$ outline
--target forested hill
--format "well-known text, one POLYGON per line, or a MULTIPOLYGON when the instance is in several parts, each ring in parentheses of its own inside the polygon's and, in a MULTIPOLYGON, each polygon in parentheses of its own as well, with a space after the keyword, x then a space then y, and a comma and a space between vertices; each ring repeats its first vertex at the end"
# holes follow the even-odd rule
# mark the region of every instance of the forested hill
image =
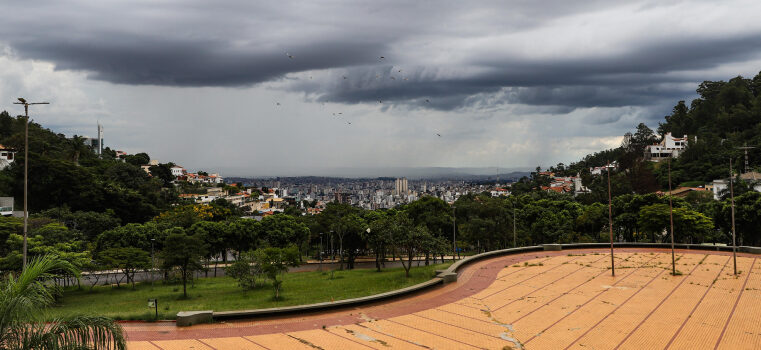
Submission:
MULTIPOLYGON (((735 173, 744 172, 744 152, 737 148, 745 145, 761 147, 761 73, 750 79, 739 76, 726 81, 704 81, 697 88, 698 97, 688 104, 681 100, 656 128, 657 133, 644 124, 640 124, 633 133, 629 133, 620 147, 588 155, 580 161, 566 165, 561 163, 551 169, 562 175, 575 175, 581 172, 585 183, 593 187, 608 186, 589 176, 589 167, 605 165, 607 161, 618 161, 620 168, 614 179, 614 195, 628 193, 647 193, 668 188, 666 163, 657 164, 642 160, 645 146, 658 142, 664 133, 671 132, 675 137, 689 136, 688 148, 672 164, 672 182, 676 185, 698 185, 729 176, 729 158, 733 159, 735 173)), ((751 170, 761 171, 761 148, 748 150, 751 170)))
MULTIPOLYGON (((36 123, 31 123, 29 130, 29 210, 33 213, 52 208, 67 207, 72 211, 95 211, 102 212, 119 219, 123 223, 144 222, 158 214, 160 210, 169 206, 176 198, 175 190, 158 177, 151 178, 140 168, 140 164, 147 164, 150 159, 145 153, 126 157, 126 162, 116 160, 113 150, 106 149, 101 160, 86 144, 84 138, 76 136, 69 138, 42 127, 36 123)), ((18 150, 15 162, 0 172, 0 196, 11 196, 16 198, 16 209, 20 208, 23 196, 24 130, 24 117, 13 117, 4 111, 0 113, 0 144, 18 150)))

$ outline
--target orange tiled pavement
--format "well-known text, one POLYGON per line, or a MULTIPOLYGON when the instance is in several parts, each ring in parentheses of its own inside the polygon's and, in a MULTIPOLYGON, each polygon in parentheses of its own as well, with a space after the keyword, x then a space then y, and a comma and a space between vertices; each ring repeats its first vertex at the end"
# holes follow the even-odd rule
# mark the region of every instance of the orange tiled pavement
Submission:
POLYGON ((639 250, 629 249, 616 252, 616 276, 612 277, 609 270, 610 256, 602 251, 575 251, 530 253, 487 260, 467 267, 457 283, 401 300, 336 312, 197 326, 179 329, 170 324, 125 324, 130 349, 378 349, 401 348, 467 349, 476 348, 499 349, 661 349, 761 349, 761 265, 754 256, 740 255, 737 260, 739 276, 733 277, 731 256, 712 252, 677 251, 677 269, 682 275, 671 276, 671 254, 663 250, 639 250))

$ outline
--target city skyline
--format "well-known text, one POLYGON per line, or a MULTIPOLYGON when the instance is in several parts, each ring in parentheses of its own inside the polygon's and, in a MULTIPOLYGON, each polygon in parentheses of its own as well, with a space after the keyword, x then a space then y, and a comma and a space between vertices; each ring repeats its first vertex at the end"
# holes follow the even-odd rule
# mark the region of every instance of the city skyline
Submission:
POLYGON ((755 2, 697 2, 666 4, 645 1, 580 3, 562 1, 537 5, 521 3, 482 3, 478 5, 451 3, 335 3, 320 6, 289 3, 254 5, 246 2, 220 7, 202 3, 180 7, 171 3, 117 4, 101 8, 86 2, 36 2, 20 8, 5 3, 0 9, 15 15, 0 24, 0 109, 15 115, 23 113, 11 104, 18 96, 49 101, 53 104, 29 111, 33 120, 60 133, 93 136, 97 121, 104 125, 106 146, 132 153, 145 152, 162 161, 172 161, 191 169, 217 171, 227 176, 409 176, 381 170, 417 168, 499 168, 523 170, 576 161, 584 155, 619 145, 623 134, 643 122, 654 128, 679 100, 695 98, 694 88, 703 80, 727 80, 739 74, 752 78, 761 68, 761 26, 753 15, 761 10, 755 2))

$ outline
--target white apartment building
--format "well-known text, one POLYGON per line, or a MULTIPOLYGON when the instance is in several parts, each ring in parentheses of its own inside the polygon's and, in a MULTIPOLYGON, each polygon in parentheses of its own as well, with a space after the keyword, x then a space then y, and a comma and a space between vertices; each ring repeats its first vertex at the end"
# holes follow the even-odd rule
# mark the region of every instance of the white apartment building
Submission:
POLYGON ((0 197, 0 216, 10 216, 13 214, 14 198, 15 197, 0 197))
POLYGON ((393 194, 401 196, 406 195, 409 193, 408 188, 408 180, 405 178, 397 178, 395 182, 395 193, 393 194))
POLYGON ((15 156, 15 150, 6 147, 2 145, 0 145, 0 170, 2 170, 14 162, 15 156))
POLYGON ((655 145, 646 146, 644 155, 645 159, 656 162, 669 158, 677 158, 680 154, 688 145, 687 134, 680 138, 673 137, 670 132, 664 136, 662 141, 655 145))
POLYGON ((178 177, 179 176, 183 176, 186 172, 184 168, 178 165, 176 165, 170 168, 172 176, 178 177))
MULTIPOLYGON (((729 193, 729 179, 717 179, 712 182, 711 190, 713 191, 714 199, 719 200, 722 195, 729 193)), ((752 187, 754 191, 761 192, 761 173, 753 172, 748 172, 740 175, 741 180, 747 183, 752 187)), ((735 181, 735 185, 737 184, 735 181)))
POLYGON ((615 170, 617 167, 617 162, 613 162, 607 165, 599 167, 593 167, 589 168, 591 175, 600 175, 604 172, 607 172, 607 169, 610 168, 610 170, 615 170))

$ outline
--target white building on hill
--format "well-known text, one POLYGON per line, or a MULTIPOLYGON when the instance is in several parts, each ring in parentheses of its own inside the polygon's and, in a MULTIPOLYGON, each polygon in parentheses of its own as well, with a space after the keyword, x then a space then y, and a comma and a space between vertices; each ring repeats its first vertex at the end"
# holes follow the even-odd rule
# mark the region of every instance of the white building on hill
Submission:
POLYGON ((664 136, 662 141, 657 144, 648 146, 645 149, 644 156, 646 160, 657 162, 669 158, 677 158, 680 154, 687 146, 688 142, 686 134, 681 138, 674 138, 670 132, 664 136))
POLYGON ((16 150, 5 147, 2 145, 0 145, 0 170, 2 170, 9 165, 14 162, 16 150))

